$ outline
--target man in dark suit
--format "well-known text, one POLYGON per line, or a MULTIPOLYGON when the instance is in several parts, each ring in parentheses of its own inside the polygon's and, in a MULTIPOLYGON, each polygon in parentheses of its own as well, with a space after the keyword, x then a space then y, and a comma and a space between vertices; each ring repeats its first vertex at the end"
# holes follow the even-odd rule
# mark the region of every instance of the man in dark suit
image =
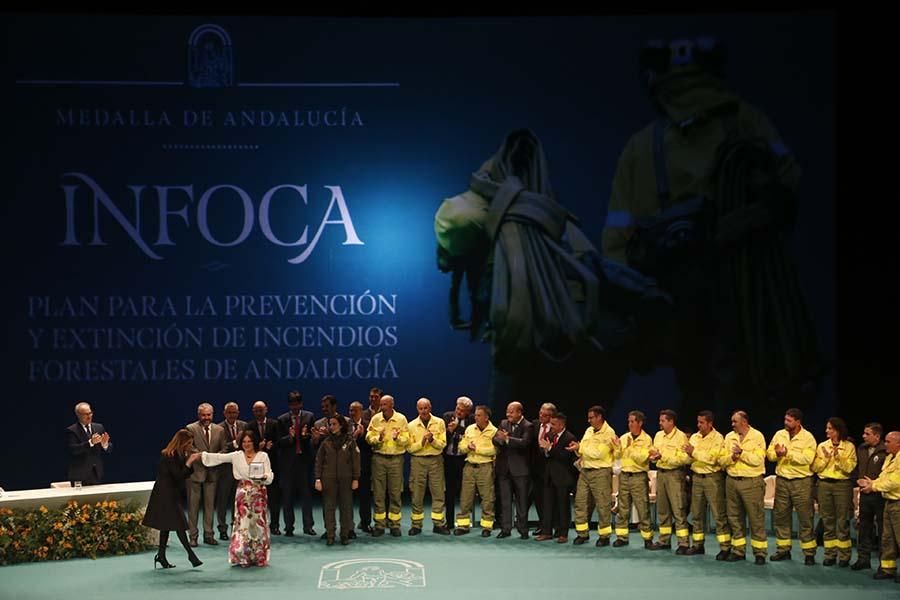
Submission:
POLYGON ((381 411, 380 404, 380 400, 383 392, 380 388, 374 387, 369 390, 369 407, 363 411, 362 423, 365 428, 368 428, 369 423, 374 415, 381 411))
MULTIPOLYGON (((233 469, 231 464, 224 464, 216 467, 219 471, 216 491, 216 504, 217 520, 220 540, 228 541, 228 524, 234 520, 233 512, 237 482, 233 476, 233 469), (227 520, 227 511, 232 510, 232 521, 227 520)), ((238 419, 239 413, 239 406, 234 402, 228 402, 224 407, 224 420, 218 424, 225 430, 225 447, 224 452, 232 452, 240 449, 237 443, 237 436, 246 429, 246 422, 238 419)))
POLYGON ((537 512, 537 528, 533 534, 538 535, 542 534, 544 497, 544 476, 546 461, 543 451, 538 444, 540 440, 548 438, 551 433, 550 419, 559 411, 553 403, 545 403, 540 407, 538 418, 533 422, 535 442, 531 447, 531 468, 530 472, 531 480, 531 498, 537 512))
POLYGON ((465 454, 459 451, 459 445, 467 427, 475 423, 474 415, 472 415, 473 403, 470 398, 462 396, 457 399, 456 410, 443 413, 446 428, 447 444, 444 450, 445 500, 446 528, 455 529, 456 501, 460 498, 465 454))
MULTIPOLYGON (((198 522, 201 498, 203 502, 204 543, 211 545, 218 545, 213 532, 217 484, 219 471, 216 467, 207 468, 199 461, 195 461, 193 470, 187 485, 189 533, 191 547, 196 547, 199 533, 198 522)), ((197 409, 197 421, 186 426, 193 436, 193 452, 222 453, 225 449, 225 432, 223 428, 213 423, 213 407, 207 403, 201 403, 197 409)))
POLYGON ((279 483, 282 477, 278 450, 276 443, 279 438, 279 424, 277 420, 268 417, 268 406, 263 400, 257 400, 252 406, 253 420, 247 423, 246 429, 255 431, 261 441, 260 449, 268 454, 275 478, 275 485, 267 486, 269 512, 270 516, 270 534, 275 535, 281 535, 279 524, 281 517, 281 503, 282 495, 279 483))
POLYGON ((522 404, 518 402, 510 402, 506 411, 507 418, 501 421, 500 428, 492 441, 498 448, 495 469, 500 495, 501 515, 500 519, 501 531, 497 538, 504 538, 511 536, 512 518, 512 496, 516 501, 516 527, 522 539, 528 539, 529 481, 529 466, 534 438, 534 429, 530 421, 524 418, 522 404))
POLYGON ((349 433, 355 440, 360 453, 360 479, 356 492, 359 504, 359 529, 368 533, 372 533, 371 522, 372 514, 371 510, 372 502, 371 477, 372 448, 365 439, 368 422, 364 420, 364 410, 361 403, 354 401, 349 406, 349 433))
POLYGON ((83 401, 75 406, 75 412, 78 422, 66 428, 66 437, 68 450, 70 457, 68 472, 69 479, 73 486, 77 480, 83 485, 94 485, 102 483, 104 474, 103 455, 108 454, 112 449, 109 435, 102 424, 93 422, 92 417, 93 413, 89 404, 83 401))
POLYGON ((569 493, 576 483, 577 470, 574 466, 576 454, 566 448, 577 439, 566 428, 566 416, 562 413, 558 413, 551 418, 551 432, 548 438, 538 442, 546 461, 544 479, 544 517, 542 525, 542 534, 534 538, 540 542, 556 537, 558 543, 568 543, 568 529, 571 518, 569 493))
POLYGON ((279 452, 279 464, 286 536, 293 536, 295 519, 294 510, 294 499, 299 496, 301 506, 304 532, 308 535, 316 535, 312 510, 312 498, 310 482, 310 471, 315 462, 314 452, 310 442, 314 423, 313 413, 302 409, 302 394, 295 390, 288 393, 288 403, 289 411, 278 417, 279 436, 278 440, 279 452))

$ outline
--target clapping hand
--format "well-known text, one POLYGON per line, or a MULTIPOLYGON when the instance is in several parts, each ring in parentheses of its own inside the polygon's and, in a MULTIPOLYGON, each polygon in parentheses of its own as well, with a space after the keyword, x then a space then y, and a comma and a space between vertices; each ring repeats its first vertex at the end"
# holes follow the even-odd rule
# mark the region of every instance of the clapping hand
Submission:
POLYGON ((498 430, 497 434, 494 436, 501 442, 506 442, 508 439, 508 433, 504 430, 498 430))
POLYGON ((358 480, 354 479, 351 483, 351 489, 353 490, 357 490, 358 488, 358 480))
POLYGON ((101 435, 100 442, 101 444, 104 449, 108 446, 110 439, 110 435, 106 432, 105 432, 101 435))
POLYGON ((474 440, 468 443, 468 449, 471 451, 475 451, 476 449, 476 445, 474 440))
POLYGON ((100 434, 96 433, 92 434, 92 435, 90 439, 90 443, 92 446, 101 443, 102 438, 100 434))
POLYGON ((684 444, 682 450, 683 448, 684 452, 690 456, 692 456, 693 450, 694 452, 694 448, 690 443, 686 443, 687 444, 684 444))
POLYGON ((571 441, 566 448, 567 451, 573 451, 577 452, 580 446, 580 443, 576 441, 571 441))
POLYGON ((424 435, 422 441, 423 445, 428 444, 429 444, 433 441, 434 437, 432 432, 431 431, 427 431, 424 435))
POLYGON ((781 457, 785 456, 787 454, 787 450, 785 446, 781 444, 776 444, 774 448, 776 455, 776 456, 781 457))

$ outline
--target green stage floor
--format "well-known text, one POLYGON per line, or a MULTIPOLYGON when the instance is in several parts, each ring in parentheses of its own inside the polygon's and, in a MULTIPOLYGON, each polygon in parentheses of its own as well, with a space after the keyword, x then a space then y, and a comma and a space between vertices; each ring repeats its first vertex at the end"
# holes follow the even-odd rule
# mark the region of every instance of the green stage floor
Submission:
MULTIPOLYGON (((121 557, 28 564, 0 567, 0 599, 37 600, 82 597, 97 600, 189 598, 193 600, 243 598, 272 600, 341 595, 356 598, 421 598, 454 600, 543 598, 549 595, 568 600, 595 594, 634 598, 760 600, 767 598, 858 600, 900 597, 900 583, 872 580, 872 570, 859 572, 822 566, 822 548, 818 549, 816 567, 804 566, 796 540, 793 561, 755 566, 752 560, 735 564, 714 561, 717 550, 714 541, 702 557, 675 556, 673 552, 644 551, 639 534, 632 532, 630 546, 623 548, 595 548, 596 531, 592 532, 591 543, 578 546, 519 539, 517 534, 505 539, 482 539, 478 527, 466 536, 435 536, 427 519, 423 535, 408 538, 408 507, 405 511, 402 539, 387 535, 376 539, 362 533, 348 546, 326 546, 323 540, 304 535, 292 538, 273 536, 270 567, 244 569, 227 565, 227 544, 197 548, 204 565, 192 570, 180 545, 170 545, 169 560, 178 566, 172 570, 152 570, 153 552, 121 557), (368 585, 386 585, 391 587, 361 587, 368 585)), ((316 530, 322 533, 321 512, 316 508, 316 530)), ((774 548, 774 539, 770 538, 770 555, 774 548)))

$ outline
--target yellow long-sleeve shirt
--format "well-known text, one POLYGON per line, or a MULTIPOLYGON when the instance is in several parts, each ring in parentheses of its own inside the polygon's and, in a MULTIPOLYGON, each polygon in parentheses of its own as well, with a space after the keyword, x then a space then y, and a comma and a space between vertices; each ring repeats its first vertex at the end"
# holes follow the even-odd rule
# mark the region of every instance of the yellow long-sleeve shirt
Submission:
POLYGON ((661 455, 656 463, 657 469, 673 469, 685 466, 690 462, 690 458, 682 448, 688 441, 687 435, 675 426, 667 436, 664 431, 659 431, 654 435, 653 447, 659 451, 661 455))
POLYGON ((872 489, 877 492, 881 492, 885 499, 892 500, 900 500, 900 459, 895 455, 888 454, 878 478, 873 481, 872 489))
POLYGON ((795 436, 791 437, 788 431, 784 429, 779 430, 773 437, 768 447, 766 455, 769 462, 776 462, 776 475, 789 479, 797 479, 812 476, 812 471, 811 467, 816 454, 816 441, 814 437, 808 430, 801 428, 795 436), (787 454, 779 458, 775 451, 775 445, 783 445, 787 450, 787 454))
POLYGON ((484 430, 479 429, 477 424, 469 425, 466 429, 464 435, 459 444, 459 451, 466 455, 466 461, 475 464, 480 464, 489 463, 493 461, 496 454, 496 448, 493 442, 493 438, 499 430, 489 421, 484 430), (474 451, 469 449, 469 442, 475 442, 475 447, 474 451))
POLYGON ((405 416, 395 410, 390 419, 385 419, 382 412, 375 414, 372 418, 367 429, 366 440, 372 448, 375 453, 386 455, 396 455, 403 454, 409 442, 408 422, 405 416), (393 439, 394 429, 398 432, 397 438, 393 439), (384 438, 380 439, 383 430, 384 438))
POLYGON ((615 458, 621 460, 621 471, 630 473, 649 472, 649 452, 652 445, 652 441, 649 435, 642 430, 636 438, 628 431, 620 437, 620 444, 615 453, 615 458))
POLYGON ((721 464, 725 467, 727 474, 734 477, 754 477, 764 475, 765 471, 764 465, 766 448, 765 438, 762 433, 750 426, 743 439, 734 431, 728 433, 725 437, 721 464), (743 452, 734 461, 732 450, 735 445, 739 446, 743 452))
POLYGON ((612 442, 616 435, 614 429, 605 421, 601 428, 595 431, 594 426, 589 426, 585 432, 579 446, 577 453, 582 459, 582 468, 611 468, 615 459, 615 453, 612 442))
POLYGON ((853 444, 846 440, 841 441, 836 451, 831 441, 827 440, 817 446, 815 459, 812 465, 812 470, 818 474, 821 479, 848 479, 857 465, 857 456, 856 449, 853 444), (826 459, 825 451, 831 452, 832 456, 826 459))
POLYGON ((412 456, 439 456, 446 445, 446 428, 443 419, 432 416, 429 420, 427 427, 423 424, 422 420, 418 417, 408 424, 409 442, 407 450, 412 456), (433 434, 433 439, 430 443, 423 445, 423 436, 429 431, 433 434))
POLYGON ((692 454, 691 471, 698 474, 708 474, 718 472, 722 470, 721 461, 723 450, 724 439, 721 433, 713 428, 705 437, 698 432, 692 435, 689 442, 693 449, 692 454))

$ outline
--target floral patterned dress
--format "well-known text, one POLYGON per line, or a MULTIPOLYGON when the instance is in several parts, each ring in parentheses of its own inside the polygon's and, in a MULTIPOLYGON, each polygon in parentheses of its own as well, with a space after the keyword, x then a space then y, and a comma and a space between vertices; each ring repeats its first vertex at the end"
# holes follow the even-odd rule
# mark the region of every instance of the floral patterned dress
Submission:
POLYGON ((213 466, 225 463, 232 464, 234 478, 238 481, 234 509, 235 521, 228 553, 230 564, 243 566, 268 566, 270 555, 270 535, 268 517, 267 485, 271 484, 274 478, 269 457, 265 452, 257 452, 249 464, 243 450, 230 453, 221 454, 202 452, 202 461, 205 466, 213 466), (262 479, 250 479, 250 467, 252 463, 262 464, 262 479))

